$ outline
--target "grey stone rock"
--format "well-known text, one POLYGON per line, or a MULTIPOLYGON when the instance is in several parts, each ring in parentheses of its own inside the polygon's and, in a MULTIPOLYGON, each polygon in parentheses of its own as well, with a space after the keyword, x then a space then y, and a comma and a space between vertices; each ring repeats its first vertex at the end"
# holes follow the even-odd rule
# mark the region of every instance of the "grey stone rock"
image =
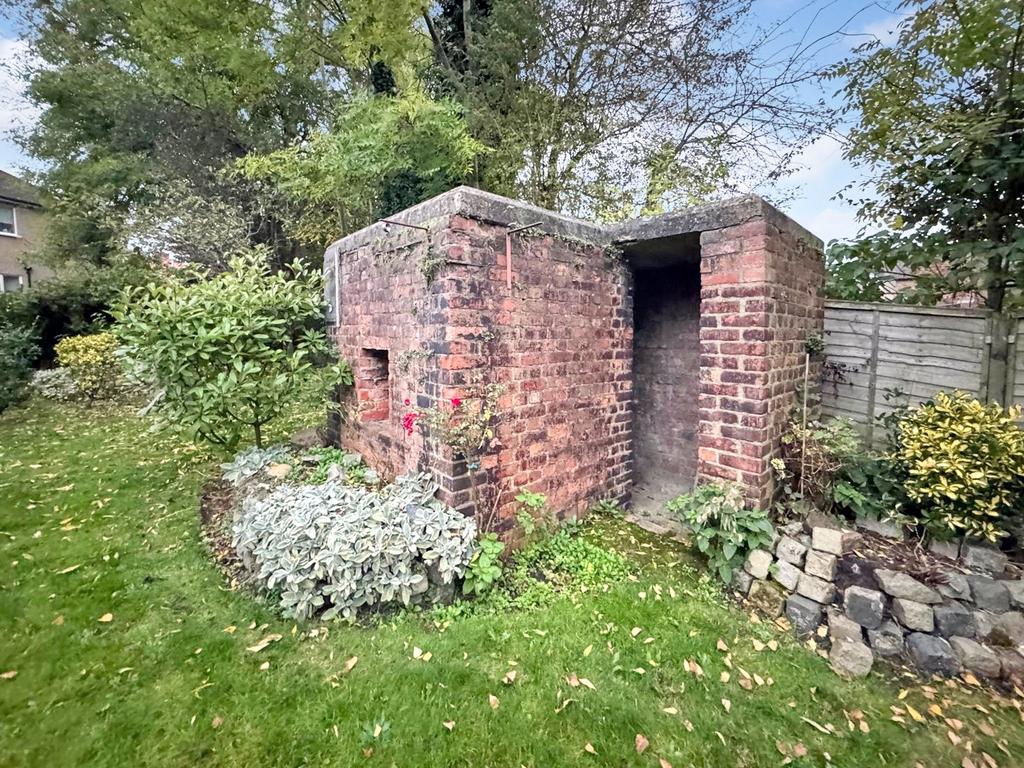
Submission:
POLYGON ((959 543, 954 541, 943 541, 933 540, 929 543, 928 548, 932 553, 955 561, 959 555, 959 543))
POLYGON ((973 610, 972 617, 975 628, 975 636, 978 640, 987 641, 994 627, 994 621, 996 617, 992 614, 985 611, 977 610, 973 610))
POLYGON ((924 632, 932 632, 934 628, 934 616, 931 606, 903 598, 894 598, 892 606, 893 615, 906 629, 924 632))
POLYGON ((786 596, 785 592, 778 584, 762 579, 758 579, 753 582, 749 592, 748 599, 752 607, 764 616, 773 619, 781 615, 786 596))
POLYGON ((797 538, 804 534, 804 526, 802 521, 795 521, 783 525, 780 529, 783 535, 793 538, 797 538))
POLYGON ((814 550, 810 550, 806 554, 804 569, 810 575, 829 581, 833 580, 836 572, 838 559, 835 555, 814 550))
POLYGON ((972 612, 960 603, 952 602, 935 606, 933 610, 935 623, 938 633, 944 637, 949 638, 956 636, 969 639, 975 635, 976 630, 972 612))
POLYGON ((813 634, 822 621, 823 607, 814 601, 800 595, 790 595, 786 602, 785 614, 792 623, 797 635, 804 636, 813 634))
POLYGON ((811 530, 815 527, 827 528, 841 530, 843 526, 838 517, 831 514, 822 512, 815 508, 808 505, 806 513, 805 522, 808 529, 811 530))
POLYGON ((802 571, 795 565, 790 562, 783 560, 778 560, 773 568, 772 577, 788 591, 792 591, 796 589, 802 571))
POLYGON ((300 430, 292 434, 289 440, 290 447, 300 451, 326 446, 327 442, 325 436, 319 428, 313 427, 300 430))
POLYGON ((953 676, 960 672, 961 666, 949 643, 945 639, 923 633, 915 632, 906 636, 906 645, 909 657, 919 671, 925 674, 937 674, 947 676, 953 676))
POLYGON ((990 649, 969 638, 955 636, 949 639, 951 647, 964 669, 986 678, 996 679, 1000 677, 1002 665, 998 655, 990 649))
POLYGON ((754 578, 746 571, 742 569, 736 569, 733 573, 732 584, 732 588, 744 595, 748 594, 754 578))
POLYGON ((876 653, 880 656, 889 658, 901 655, 904 650, 904 632, 895 622, 888 620, 877 628, 867 632, 870 644, 876 653))
POLYGON ((1024 614, 1017 612, 1009 612, 998 616, 994 619, 992 629, 989 635, 989 640, 994 644, 1009 647, 1019 647, 1024 646, 1024 614))
POLYGON ((1005 648, 994 648, 993 651, 999 659, 1001 664, 1001 677, 1008 682, 1017 685, 1024 685, 1024 657, 1017 651, 1005 648))
POLYGON ((832 644, 829 656, 830 665, 834 671, 842 677, 851 678, 859 678, 864 677, 870 673, 874 659, 871 649, 862 642, 845 640, 841 640, 832 644))
POLYGON ((883 621, 885 610, 885 598, 882 592, 858 586, 851 586, 844 591, 844 608, 847 616, 861 626, 871 629, 879 627, 883 621))
POLYGON ((942 602, 940 594, 936 591, 905 573, 886 569, 877 569, 874 575, 881 590, 893 597, 906 599, 921 603, 934 604, 942 602))
POLYGON ((743 568, 755 579, 767 579, 770 567, 773 562, 773 556, 768 552, 761 549, 755 549, 750 552, 747 557, 743 568))
POLYGON ((1003 581, 1003 583, 1010 596, 1011 605, 1015 608, 1024 608, 1024 580, 1003 581))
POLYGON ((1010 595, 1003 583, 987 576, 975 575, 966 576, 970 588, 973 601, 978 608, 995 613, 1002 613, 1010 610, 1010 595))
POLYGON ((974 544, 964 545, 961 554, 961 561, 966 567, 979 572, 994 575, 1002 573, 1008 562, 1008 556, 999 550, 992 547, 974 544))
POLYGON ((945 597, 960 600, 970 600, 970 588, 965 576, 963 574, 953 571, 949 571, 942 574, 947 582, 938 586, 939 593, 945 597))
POLYGON ((858 527, 884 537, 896 540, 902 541, 904 537, 902 529, 896 524, 890 521, 884 520, 876 520, 868 518, 860 518, 856 521, 858 527))
POLYGON ((828 608, 828 618, 829 634, 833 643, 840 641, 848 641, 863 642, 863 631, 861 626, 847 617, 847 616, 835 607, 828 608))
POLYGON ((822 604, 828 604, 832 602, 835 596, 835 588, 832 583, 805 573, 801 573, 799 579, 797 587, 797 592, 802 595, 822 604))
POLYGON ((805 555, 807 550, 805 546, 795 539, 788 536, 783 536, 779 541, 776 548, 776 556, 781 560, 792 564, 798 567, 803 566, 805 555))
POLYGON ((819 526, 812 528, 812 549, 836 555, 841 555, 850 550, 861 539, 860 535, 852 531, 826 527, 819 526))

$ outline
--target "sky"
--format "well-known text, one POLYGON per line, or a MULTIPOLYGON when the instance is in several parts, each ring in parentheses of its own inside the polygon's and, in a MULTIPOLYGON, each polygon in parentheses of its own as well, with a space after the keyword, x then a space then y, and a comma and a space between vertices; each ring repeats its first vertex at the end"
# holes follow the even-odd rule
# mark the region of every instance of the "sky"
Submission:
MULTIPOLYGON (((829 36, 827 44, 819 47, 816 58, 822 66, 839 60, 858 44, 875 37, 885 42, 890 40, 901 17, 897 9, 897 0, 874 2, 867 0, 753 0, 752 22, 766 26, 785 20, 779 39, 781 44, 797 43, 805 34, 809 40, 842 29, 842 34, 829 36)), ((820 137, 797 157, 796 172, 782 185, 783 201, 779 206, 805 227, 825 241, 855 237, 859 229, 853 208, 837 199, 837 193, 848 185, 863 184, 862 175, 843 158, 841 139, 835 136, 820 137)), ((17 174, 25 170, 41 170, 40 164, 25 154, 11 136, 11 131, 28 129, 38 118, 38 110, 22 96, 22 85, 16 73, 26 60, 28 50, 10 19, 0 16, 0 169, 17 174)), ((835 102, 834 84, 827 84, 826 97, 835 102)))

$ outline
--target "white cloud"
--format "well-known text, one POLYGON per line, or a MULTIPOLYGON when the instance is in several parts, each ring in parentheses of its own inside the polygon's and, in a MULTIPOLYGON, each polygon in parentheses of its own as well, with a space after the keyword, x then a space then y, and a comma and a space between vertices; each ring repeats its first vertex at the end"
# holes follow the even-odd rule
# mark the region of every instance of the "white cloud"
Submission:
POLYGON ((835 239, 850 239, 856 237, 861 227, 860 223, 856 219, 856 213, 854 209, 840 206, 826 206, 813 215, 804 224, 810 231, 826 242, 835 239))
POLYGON ((8 38, 0 38, 0 131, 22 128, 33 123, 38 118, 39 110, 24 95, 24 82, 20 76, 26 66, 30 65, 32 60, 28 44, 21 40, 8 38))
POLYGON ((820 136, 800 152, 794 159, 794 172, 786 177, 786 183, 799 185, 823 180, 832 175, 843 162, 841 142, 833 136, 820 136))

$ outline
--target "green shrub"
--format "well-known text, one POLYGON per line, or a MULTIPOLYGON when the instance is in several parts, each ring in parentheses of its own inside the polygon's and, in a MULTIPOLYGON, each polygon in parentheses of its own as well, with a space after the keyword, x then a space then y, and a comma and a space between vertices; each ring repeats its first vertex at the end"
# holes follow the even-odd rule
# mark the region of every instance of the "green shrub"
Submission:
POLYGON ((352 385, 351 370, 343 363, 328 364, 332 349, 323 330, 321 276, 294 263, 291 276, 268 272, 265 253, 258 251, 231 259, 229 271, 212 276, 185 270, 162 283, 132 290, 113 312, 118 322, 116 330, 165 395, 158 407, 168 423, 184 429, 191 437, 234 450, 245 432, 251 430, 257 447, 262 447, 263 427, 281 414, 305 386, 313 386, 322 399, 339 384, 352 385))
POLYGON ((77 393, 91 403, 98 399, 107 399, 113 396, 119 389, 122 379, 121 365, 117 356, 118 344, 116 337, 107 332, 68 337, 58 342, 54 348, 60 367, 67 371, 75 385, 77 393))
POLYGON ((480 595, 490 590, 501 576, 503 572, 503 568, 500 558, 505 546, 493 532, 482 537, 478 543, 478 547, 471 560, 466 570, 463 585, 463 593, 480 595))
POLYGON ((1005 534, 1011 517, 1022 514, 1024 503, 1024 433, 1016 423, 1022 415, 1019 405, 1006 410, 995 404, 984 404, 966 393, 956 392, 951 395, 940 392, 930 401, 910 410, 898 425, 892 457, 905 474, 904 489, 924 529, 940 538, 959 535, 995 541, 1005 534))
POLYGON ((28 290, 0 295, 0 314, 7 313, 21 325, 32 325, 38 330, 40 351, 43 361, 53 361, 54 347, 59 340, 68 336, 88 334, 104 330, 110 323, 110 308, 125 288, 144 284, 161 276, 146 259, 126 256, 101 266, 72 262, 61 264, 57 275, 35 283, 28 290))
POLYGON ((791 499, 803 501, 813 506, 826 511, 831 507, 833 486, 840 471, 862 454, 859 438, 851 422, 847 419, 833 418, 822 422, 812 421, 804 427, 799 421, 791 421, 781 438, 782 466, 776 464, 776 468, 791 499))
POLYGON ((278 596, 284 614, 299 619, 319 614, 326 619, 338 615, 351 619, 362 609, 389 603, 433 603, 451 592, 444 587, 462 577, 477 547, 477 529, 475 521, 435 499, 437 487, 427 474, 400 476, 394 483, 377 490, 329 482, 319 485, 282 485, 266 496, 246 498, 233 527, 232 547, 262 587, 278 596))
POLYGON ((883 519, 894 517, 905 504, 906 495, 903 489, 903 473, 889 456, 864 455, 850 460, 837 473, 832 490, 832 498, 838 512, 851 514, 858 518, 883 519))
POLYGON ((32 365, 38 356, 37 334, 32 326, 7 321, 4 317, 0 316, 0 413, 23 398, 32 373, 32 365))
POLYGON ((758 509, 746 509, 742 489, 733 484, 705 484, 667 503, 668 510, 678 515, 692 528, 698 550, 707 557, 711 568, 725 584, 731 583, 734 569, 740 566, 750 550, 769 547, 773 533, 773 527, 766 513, 758 509))
POLYGON ((532 492, 522 488, 514 498, 519 504, 516 513, 517 524, 523 536, 523 543, 528 544, 537 542, 554 534, 558 527, 555 512, 548 507, 546 494, 532 492))

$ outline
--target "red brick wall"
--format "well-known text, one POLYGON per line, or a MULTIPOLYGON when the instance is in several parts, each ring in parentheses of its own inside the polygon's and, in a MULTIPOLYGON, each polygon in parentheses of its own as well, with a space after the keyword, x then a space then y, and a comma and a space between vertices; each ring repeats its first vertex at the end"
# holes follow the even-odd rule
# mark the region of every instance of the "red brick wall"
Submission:
MULTIPOLYGON (((441 278, 448 301, 444 342, 451 354, 441 362, 441 397, 462 397, 472 392, 473 379, 503 385, 497 421, 495 448, 475 477, 489 487, 475 489, 482 515, 495 508, 503 530, 513 524, 514 495, 522 488, 546 494, 551 507, 563 516, 581 513, 593 502, 606 497, 627 498, 631 479, 632 382, 631 377, 632 309, 627 268, 597 246, 546 237, 513 236, 513 290, 506 288, 504 245, 506 228, 460 217, 452 217, 448 259, 464 263, 448 265, 441 278), (493 491, 501 489, 496 505, 493 491)), ((450 464, 442 487, 448 488, 447 501, 458 508, 469 509, 474 493, 460 465, 450 464)))
MULTIPOLYGON (((598 246, 547 236, 514 235, 512 291, 505 286, 504 227, 454 214, 433 222, 433 251, 447 260, 430 285, 418 267, 427 250, 422 232, 400 230, 339 255, 341 292, 336 338, 341 354, 354 364, 357 386, 344 397, 341 444, 360 453, 386 476, 428 468, 438 477, 444 501, 504 530, 512 525, 516 493, 523 488, 547 494, 550 506, 563 515, 578 514, 600 498, 628 499, 634 474, 633 278, 629 267, 598 246), (404 434, 401 415, 472 395, 476 388, 491 383, 502 385, 492 449, 473 473, 435 440, 404 434)), ((804 346, 808 333, 821 333, 823 265, 819 251, 781 216, 769 211, 766 218, 701 233, 699 334, 694 331, 696 299, 679 283, 676 302, 666 284, 663 314, 638 337, 637 442, 639 457, 659 461, 684 483, 694 474, 691 430, 697 431, 697 479, 728 479, 746 484, 752 503, 768 504, 774 487, 770 464, 803 375, 804 346), (657 397, 646 395, 651 386, 662 389, 657 397), (646 375, 660 368, 663 380, 646 375)))
POLYGON ((634 284, 634 372, 635 404, 634 441, 636 481, 644 484, 644 493, 662 501, 692 488, 697 468, 697 440, 698 396, 700 273, 696 258, 692 263, 681 263, 666 267, 636 270, 634 284))
MULTIPOLYGON (((701 234, 701 383, 699 437, 699 479, 727 479, 747 485, 749 501, 765 506, 769 503, 775 487, 770 460, 778 454, 778 441, 796 401, 796 389, 803 381, 806 337, 820 333, 823 321, 822 285, 825 271, 820 251, 798 236, 778 215, 701 234)), ((811 384, 818 381, 816 365, 811 371, 811 384)))
MULTIPOLYGON (((423 233, 402 230, 380 242, 338 254, 340 295, 337 326, 332 330, 341 356, 352 365, 356 386, 344 393, 338 439, 346 449, 361 453, 367 462, 387 477, 428 468, 435 460, 417 430, 411 437, 402 429, 401 414, 411 409, 403 404, 406 398, 426 397, 437 392, 441 366, 435 353, 444 334, 443 313, 447 300, 437 283, 429 285, 417 265, 424 252, 423 233), (386 353, 388 369, 383 368, 386 353)), ((445 232, 437 235, 443 246, 445 232)))

